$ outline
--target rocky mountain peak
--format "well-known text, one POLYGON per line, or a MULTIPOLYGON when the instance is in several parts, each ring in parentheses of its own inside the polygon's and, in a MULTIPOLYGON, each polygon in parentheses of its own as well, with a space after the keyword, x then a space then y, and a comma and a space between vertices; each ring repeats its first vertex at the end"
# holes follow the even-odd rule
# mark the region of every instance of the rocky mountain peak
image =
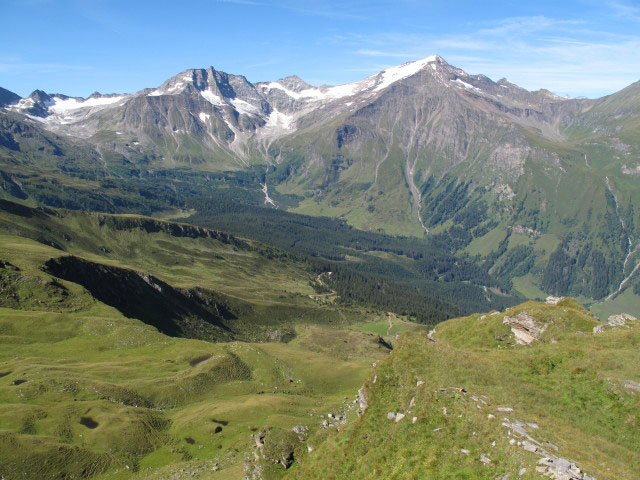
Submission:
POLYGON ((41 90, 34 90, 27 98, 31 99, 35 102, 41 103, 45 103, 51 101, 51 96, 45 92, 41 90))
POLYGON ((436 54, 426 58, 431 59, 433 59, 432 62, 439 66, 442 65, 449 65, 447 61, 442 57, 441 56, 436 54))
POLYGON ((46 117, 48 107, 53 103, 52 96, 41 90, 35 90, 27 97, 18 101, 16 104, 11 105, 11 108, 36 117, 46 117))
POLYGON ((277 82, 285 87, 290 90, 295 92, 299 92, 313 87, 296 75, 291 75, 278 80, 277 82))
POLYGON ((1 87, 0 88, 0 107, 14 104, 20 101, 21 97, 13 92, 10 91, 1 87))
POLYGON ((397 109, 397 94, 390 87, 408 82, 428 96, 446 96, 452 104, 458 104, 460 95, 468 99, 484 99, 489 101, 488 108, 503 103, 503 111, 522 111, 533 106, 562 100, 549 92, 529 92, 503 79, 496 83, 484 75, 471 75, 451 65, 439 55, 432 55, 422 59, 395 66, 359 81, 340 85, 314 87, 294 74, 272 82, 251 83, 246 77, 217 70, 213 67, 185 70, 170 78, 155 89, 145 89, 129 95, 106 95, 95 92, 86 99, 35 91, 27 98, 5 108, 37 117, 49 128, 69 135, 85 137, 105 128, 112 132, 125 132, 137 124, 141 109, 148 109, 155 125, 162 124, 162 134, 172 135, 183 132, 200 137, 207 130, 207 135, 218 140, 211 145, 235 146, 231 149, 236 154, 240 143, 249 141, 254 133, 259 138, 273 138, 283 136, 310 125, 321 124, 342 115, 351 115, 384 94, 394 97, 391 104, 397 109), (181 121, 172 115, 169 119, 168 111, 180 112, 181 121))

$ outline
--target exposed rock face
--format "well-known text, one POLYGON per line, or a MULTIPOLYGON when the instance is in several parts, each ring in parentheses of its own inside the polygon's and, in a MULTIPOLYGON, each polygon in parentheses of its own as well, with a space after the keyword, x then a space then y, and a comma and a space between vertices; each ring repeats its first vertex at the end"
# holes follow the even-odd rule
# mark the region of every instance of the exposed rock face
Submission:
POLYGON ((267 340, 270 341, 283 343, 287 343, 294 339, 297 335, 293 328, 284 328, 282 329, 275 329, 277 330, 267 332, 267 340))
POLYGON ((309 428, 307 426, 301 425, 297 425, 292 428, 292 431, 298 436, 298 440, 301 442, 305 441, 307 437, 309 432, 309 428))
POLYGON ((428 332, 428 336, 429 340, 433 341, 433 342, 437 341, 433 338, 433 336, 436 332, 436 329, 434 328, 428 332))
POLYGON ((1 107, 18 103, 21 99, 20 96, 4 88, 0 87, 0 107, 1 107))
POLYGON ((627 326, 628 322, 633 322, 637 321, 637 318, 627 313, 621 313, 621 314, 609 316, 607 322, 597 326, 593 328, 593 333, 596 334, 602 333, 612 328, 627 326))
POLYGON ((297 446, 306 439, 308 432, 307 427, 298 425, 294 427, 291 431, 286 431, 278 429, 266 428, 254 436, 254 458, 245 463, 245 478, 252 480, 259 480, 263 478, 263 464, 279 465, 284 469, 288 469, 294 461, 294 452, 297 446))
MULTIPOLYGON (((578 111, 593 102, 588 100, 568 100, 543 91, 529 92, 505 81, 497 83, 482 75, 470 75, 435 55, 418 61, 391 68, 358 82, 330 87, 313 87, 294 76, 271 82, 251 84, 244 76, 225 73, 212 68, 187 70, 169 79, 157 88, 121 95, 93 95, 86 99, 35 91, 25 100, 7 91, 0 91, 0 106, 5 105, 6 111, 34 116, 48 130, 98 143, 101 148, 118 152, 128 158, 153 150, 161 160, 167 155, 178 161, 203 161, 198 150, 182 153, 177 150, 186 136, 217 162, 241 163, 252 145, 261 149, 273 140, 291 136, 309 126, 320 128, 318 145, 306 143, 311 156, 320 155, 332 161, 332 155, 325 155, 325 136, 334 137, 336 150, 346 158, 354 159, 356 169, 371 161, 358 153, 363 145, 388 155, 396 138, 412 166, 405 173, 411 187, 415 179, 424 180, 432 166, 417 160, 429 152, 435 168, 443 172, 466 160, 475 143, 485 164, 484 173, 499 179, 512 179, 522 175, 525 160, 533 155, 555 164, 553 158, 531 147, 526 137, 520 133, 518 126, 538 125, 540 131, 554 130, 559 118, 566 112, 578 111), (173 148, 157 147, 160 137, 173 148), (345 116, 345 123, 337 127, 331 122, 345 116), (395 127, 381 129, 381 121, 395 127)), ((513 194, 506 182, 500 182, 508 197, 513 194)), ((384 158, 375 158, 375 175, 384 158)), ((287 144, 281 154, 290 148, 287 144)))
POLYGON ((132 230, 139 230, 149 233, 155 233, 162 232, 174 237, 199 238, 204 238, 215 239, 223 243, 232 245, 240 249, 244 249, 248 248, 248 244, 244 241, 237 238, 230 234, 192 225, 165 222, 147 218, 130 218, 97 214, 97 218, 100 226, 104 225, 115 230, 131 231, 132 230))
POLYGON ((541 442, 533 437, 528 433, 527 428, 537 428, 537 425, 524 423, 516 419, 512 422, 506 418, 502 425, 508 428, 515 436, 519 437, 523 440, 517 443, 525 450, 542 457, 537 461, 536 471, 548 477, 558 480, 595 480, 595 478, 590 476, 585 473, 574 463, 564 458, 559 457, 549 453, 543 446, 548 446, 557 450, 557 447, 547 442, 541 442))
POLYGON ((563 297, 548 296, 545 301, 547 304, 556 305, 562 300, 565 298, 563 297))
POLYGON ((621 313, 623 314, 609 316, 607 321, 608 325, 613 327, 618 326, 624 326, 627 322, 632 321, 637 321, 637 318, 631 315, 626 313, 621 313))
POLYGON ((621 168, 622 173, 626 175, 639 175, 640 173, 640 165, 632 166, 634 167, 628 167, 625 163, 621 168))
POLYGON ((535 469, 544 475, 559 480, 596 480, 591 477, 583 473, 580 468, 573 463, 563 458, 549 457, 543 457, 538 462, 539 466, 535 469))
POLYGON ((593 328, 593 333, 595 334, 599 334, 604 332, 610 329, 610 326, 607 324, 602 324, 593 328))
POLYGON ((547 326, 546 324, 539 322, 533 317, 525 312, 521 312, 515 317, 505 317, 502 323, 509 325, 513 333, 518 344, 527 345, 540 338, 541 334, 546 330, 547 326))
POLYGON ((360 408, 359 412, 362 413, 365 411, 368 406, 368 402, 367 400, 366 393, 363 387, 358 390, 357 400, 360 408))
POLYGON ((626 380, 624 384, 625 388, 632 390, 639 391, 640 393, 640 383, 630 380, 626 380))

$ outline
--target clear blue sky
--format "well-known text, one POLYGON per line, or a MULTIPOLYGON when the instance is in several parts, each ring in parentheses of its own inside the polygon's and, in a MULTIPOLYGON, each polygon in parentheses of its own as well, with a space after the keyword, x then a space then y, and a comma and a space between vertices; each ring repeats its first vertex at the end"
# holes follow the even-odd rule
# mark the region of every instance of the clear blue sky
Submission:
POLYGON ((640 2, 625 0, 516 1, 416 0, 208 0, 167 1, 109 0, 0 0, 0 85, 24 96, 36 89, 84 97, 96 90, 105 93, 134 91, 155 86, 184 69, 213 66, 217 69, 246 76, 251 81, 272 80, 295 73, 313 85, 345 83, 363 78, 390 66, 436 54, 470 73, 483 73, 497 80, 503 76, 528 89, 547 88, 559 94, 594 97, 608 94, 640 79, 640 2))

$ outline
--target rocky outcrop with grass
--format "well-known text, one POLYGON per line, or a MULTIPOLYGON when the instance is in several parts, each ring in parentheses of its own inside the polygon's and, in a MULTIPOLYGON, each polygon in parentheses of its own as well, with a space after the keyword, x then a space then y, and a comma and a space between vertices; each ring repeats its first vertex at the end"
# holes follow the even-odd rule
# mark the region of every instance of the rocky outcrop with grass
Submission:
POLYGON ((640 463, 638 456, 640 405, 637 383, 640 378, 640 361, 636 347, 640 337, 639 325, 625 316, 625 325, 596 334, 591 331, 599 322, 572 298, 565 298, 551 303, 528 302, 505 311, 450 320, 438 325, 435 343, 425 334, 400 336, 390 357, 375 366, 361 392, 366 391, 366 406, 358 417, 342 431, 318 444, 313 452, 299 459, 299 468, 290 472, 292 478, 393 478, 396 474, 406 478, 451 478, 462 475, 476 479, 534 479, 545 477, 561 480, 635 480, 640 463))

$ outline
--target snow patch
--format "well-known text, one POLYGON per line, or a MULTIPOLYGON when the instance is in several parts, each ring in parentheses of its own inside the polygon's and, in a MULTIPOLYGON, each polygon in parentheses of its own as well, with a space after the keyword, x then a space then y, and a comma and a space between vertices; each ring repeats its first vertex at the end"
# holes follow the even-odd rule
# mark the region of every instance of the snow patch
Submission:
POLYGON ((278 82, 271 82, 262 87, 268 89, 277 89, 281 90, 290 97, 296 99, 325 100, 337 99, 354 95, 361 87, 360 83, 345 84, 332 87, 313 87, 297 92, 288 89, 278 82))
POLYGON ((218 106, 222 106, 226 105, 226 103, 223 98, 222 98, 214 93, 213 91, 209 90, 205 90, 201 92, 200 92, 203 98, 208 101, 212 104, 218 106))
POLYGON ((376 75, 367 78, 361 81, 336 86, 324 87, 311 87, 297 92, 289 89, 277 81, 261 85, 264 90, 278 89, 282 91, 288 96, 297 100, 320 101, 335 100, 352 96, 359 93, 369 92, 374 93, 382 90, 394 83, 398 81, 411 76, 423 69, 426 65, 431 64, 433 69, 437 69, 434 63, 438 57, 434 55, 421 60, 411 62, 395 67, 390 68, 376 75))
POLYGON ((5 108, 9 110, 16 110, 27 109, 33 107, 35 104, 34 100, 30 98, 25 98, 20 100, 16 103, 15 104, 7 105, 5 108))
POLYGON ((200 120, 203 122, 207 122, 210 117, 210 114, 204 113, 205 112, 200 112, 199 115, 200 120))
POLYGON ((464 88, 480 92, 481 90, 474 86, 469 84, 458 78, 456 78, 453 82, 464 87, 464 88))
MULTIPOLYGON (((375 92, 383 89, 398 81, 411 76, 415 74, 425 67, 426 65, 431 64, 436 61, 437 56, 431 56, 424 59, 412 62, 406 63, 402 65, 390 68, 382 72, 382 80, 375 88, 375 92)), ((432 64, 432 68, 436 67, 432 64)))
POLYGON ((290 97, 295 99, 306 98, 312 98, 314 94, 306 94, 303 92, 310 92, 316 89, 310 89, 304 90, 300 92, 296 92, 288 89, 283 85, 277 82, 270 82, 262 87, 267 90, 276 89, 283 91, 286 95, 290 97))
POLYGON ((171 95, 175 94, 184 89, 187 85, 192 83, 193 80, 192 75, 186 75, 178 79, 176 79, 174 84, 170 86, 162 88, 157 88, 146 96, 152 96, 171 95))
POLYGON ((71 98, 63 99, 59 97, 52 97, 52 101, 47 103, 48 110, 58 114, 71 110, 82 108, 104 106, 116 103, 127 97, 125 96, 115 96, 113 97, 94 97, 86 100, 71 98))
POLYGON ((242 114, 253 115, 259 114, 258 108, 251 104, 238 98, 233 98, 235 99, 230 100, 231 103, 238 112, 242 114))
POLYGON ((355 83, 347 84, 327 88, 324 92, 320 92, 323 94, 324 98, 335 99, 352 96, 362 89, 362 84, 359 82, 355 83))
POLYGON ((265 125, 265 128, 275 128, 289 130, 293 127, 294 116, 286 114, 274 109, 269 116, 265 125))
POLYGON ((185 83, 179 82, 181 83, 177 83, 172 86, 168 88, 167 87, 167 92, 173 92, 182 88, 185 86, 185 83))

